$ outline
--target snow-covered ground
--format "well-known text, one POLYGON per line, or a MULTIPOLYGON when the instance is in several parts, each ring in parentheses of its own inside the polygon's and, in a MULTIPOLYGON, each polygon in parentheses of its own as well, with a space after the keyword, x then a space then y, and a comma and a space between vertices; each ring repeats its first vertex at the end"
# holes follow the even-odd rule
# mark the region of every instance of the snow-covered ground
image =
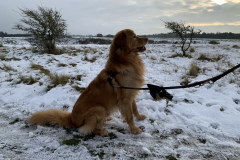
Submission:
MULTIPOLYGON (((59 46, 65 49, 66 53, 59 55, 32 53, 30 44, 21 39, 14 39, 14 43, 3 39, 3 45, 0 49, 0 159, 55 159, 170 159, 168 160, 179 159, 185 160, 190 159, 228 159, 235 160, 240 159, 240 68, 232 73, 213 84, 207 84, 199 88, 168 90, 174 97, 172 101, 160 100, 153 100, 148 91, 142 91, 136 100, 140 113, 147 115, 147 119, 140 121, 135 120, 136 125, 143 129, 144 133, 137 135, 131 134, 127 125, 123 120, 118 112, 113 115, 113 120, 108 122, 103 126, 110 132, 108 137, 78 135, 77 130, 71 130, 58 126, 43 126, 28 125, 27 118, 36 111, 56 108, 71 111, 74 104, 81 93, 77 89, 86 87, 97 74, 103 69, 108 56, 109 45, 75 45, 71 44, 59 46), (69 80, 65 85, 54 86, 50 79, 51 75, 67 76, 69 80)), ((147 83, 166 86, 180 85, 183 81, 195 82, 213 77, 240 63, 240 40, 217 40, 221 44, 208 44, 209 40, 197 40, 192 46, 191 58, 172 56, 177 53, 181 53, 177 44, 148 44, 146 52, 141 54, 147 69, 145 77, 147 83), (200 69, 200 73, 195 77, 189 76, 190 65, 195 62, 200 69), (199 56, 204 54, 209 59, 199 60, 199 56)))

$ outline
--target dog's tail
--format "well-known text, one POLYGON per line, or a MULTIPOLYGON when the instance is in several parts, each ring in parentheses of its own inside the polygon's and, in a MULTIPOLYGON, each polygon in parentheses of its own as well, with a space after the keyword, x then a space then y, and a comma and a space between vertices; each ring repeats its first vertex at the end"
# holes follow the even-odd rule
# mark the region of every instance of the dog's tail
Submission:
POLYGON ((72 121, 71 117, 71 113, 66 111, 64 111, 57 109, 51 109, 49 110, 39 111, 35 113, 28 119, 29 123, 33 124, 42 125, 53 125, 58 124, 65 127, 71 128, 75 128, 75 126, 73 122, 72 121))

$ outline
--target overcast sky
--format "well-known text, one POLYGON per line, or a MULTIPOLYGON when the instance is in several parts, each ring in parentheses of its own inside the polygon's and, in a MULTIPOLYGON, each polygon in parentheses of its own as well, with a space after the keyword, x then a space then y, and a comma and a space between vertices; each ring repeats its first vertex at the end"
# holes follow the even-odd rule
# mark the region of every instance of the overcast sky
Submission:
POLYGON ((193 26, 197 29, 200 29, 204 32, 227 32, 240 33, 240 0, 0 0, 1 7, 0 12, 0 31, 11 33, 21 33, 20 31, 11 29, 15 23, 20 21, 21 16, 17 12, 19 8, 23 8, 36 9, 38 5, 50 7, 61 11, 63 17, 66 21, 68 26, 68 33, 73 34, 79 34, 84 35, 102 33, 103 35, 110 34, 114 34, 120 30, 127 28, 133 29, 138 34, 146 34, 165 33, 170 30, 165 29, 163 21, 182 21, 193 26))

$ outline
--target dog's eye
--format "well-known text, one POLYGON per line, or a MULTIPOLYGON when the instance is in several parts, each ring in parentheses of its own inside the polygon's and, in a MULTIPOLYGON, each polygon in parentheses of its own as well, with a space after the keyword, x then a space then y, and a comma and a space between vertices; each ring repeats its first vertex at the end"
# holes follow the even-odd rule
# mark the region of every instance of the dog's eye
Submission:
POLYGON ((136 38, 136 35, 134 35, 133 38, 136 38))

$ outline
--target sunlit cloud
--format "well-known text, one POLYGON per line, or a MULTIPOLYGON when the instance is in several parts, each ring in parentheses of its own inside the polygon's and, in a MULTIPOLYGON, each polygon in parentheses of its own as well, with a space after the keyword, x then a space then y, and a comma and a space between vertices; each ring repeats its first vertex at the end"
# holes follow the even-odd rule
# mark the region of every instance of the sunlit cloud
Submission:
POLYGON ((221 5, 227 3, 225 0, 212 0, 213 2, 219 5, 221 5))
POLYGON ((240 21, 236 22, 226 23, 217 22, 211 23, 189 23, 185 25, 196 26, 220 26, 227 25, 236 26, 240 26, 240 21))

